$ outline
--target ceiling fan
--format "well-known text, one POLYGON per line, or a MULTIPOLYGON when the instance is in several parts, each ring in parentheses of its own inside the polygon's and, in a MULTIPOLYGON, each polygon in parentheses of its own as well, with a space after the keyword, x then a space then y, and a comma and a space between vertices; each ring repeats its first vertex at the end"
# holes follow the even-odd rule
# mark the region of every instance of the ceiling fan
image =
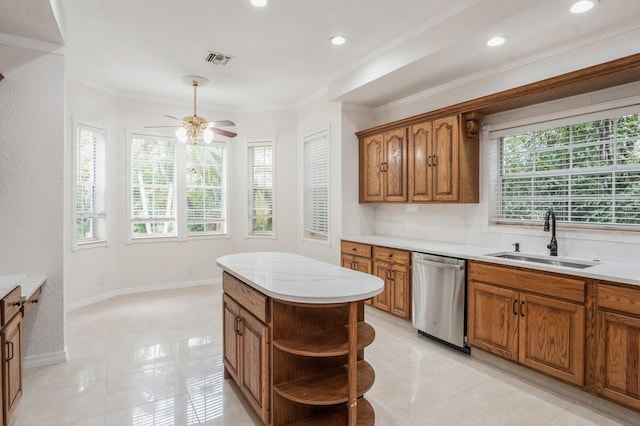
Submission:
POLYGON ((170 115, 165 116, 183 123, 181 125, 167 126, 148 126, 144 128, 177 128, 176 135, 179 141, 185 143, 189 138, 196 145, 200 137, 206 143, 213 141, 214 133, 231 138, 237 136, 237 133, 218 128, 225 127, 235 126, 235 123, 229 120, 215 121, 208 122, 206 118, 198 116, 196 111, 196 95, 198 87, 202 87, 207 85, 209 81, 203 77, 190 75, 182 78, 183 82, 193 87, 194 92, 193 101, 193 115, 187 116, 181 119, 170 115))

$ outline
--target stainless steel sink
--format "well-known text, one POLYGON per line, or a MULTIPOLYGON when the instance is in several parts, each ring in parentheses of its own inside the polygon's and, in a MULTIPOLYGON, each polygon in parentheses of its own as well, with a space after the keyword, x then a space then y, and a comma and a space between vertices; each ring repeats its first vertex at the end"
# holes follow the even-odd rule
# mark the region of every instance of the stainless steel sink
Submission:
POLYGON ((544 264, 581 269, 587 268, 598 264, 599 262, 595 261, 591 261, 559 258, 555 257, 520 253, 514 252, 501 252, 499 253, 489 254, 488 256, 499 258, 544 264))

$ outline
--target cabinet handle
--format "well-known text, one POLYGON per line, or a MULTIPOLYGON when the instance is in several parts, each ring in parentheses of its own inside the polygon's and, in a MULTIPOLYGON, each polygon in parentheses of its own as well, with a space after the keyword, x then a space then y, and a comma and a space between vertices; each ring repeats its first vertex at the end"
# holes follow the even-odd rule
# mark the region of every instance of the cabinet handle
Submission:
POLYGON ((394 281, 394 276, 392 275, 394 275, 393 271, 389 271, 389 279, 390 281, 394 281))
POLYGON ((13 342, 10 341, 5 344, 10 345, 11 350, 11 354, 7 359, 8 362, 14 358, 14 347, 13 342))
POLYGON ((433 156, 429 155, 428 154, 427 161, 427 166, 430 167, 432 166, 431 161, 431 157, 433 156))
POLYGON ((513 301, 512 307, 512 311, 514 315, 518 315, 518 312, 516 310, 516 306, 518 301, 519 300, 515 299, 513 301))
POLYGON ((243 318, 239 317, 238 318, 238 322, 237 320, 238 328, 237 334, 240 336, 242 336, 241 323, 243 322, 243 318))
POLYGON ((437 165, 437 157, 438 156, 434 155, 432 157, 432 164, 435 168, 437 165))
POLYGON ((19 301, 12 304, 14 305, 12 306, 21 307, 22 303, 23 302, 19 301))
POLYGON ((525 303, 523 300, 520 304, 520 314, 523 318, 525 315, 523 311, 523 307, 525 303))

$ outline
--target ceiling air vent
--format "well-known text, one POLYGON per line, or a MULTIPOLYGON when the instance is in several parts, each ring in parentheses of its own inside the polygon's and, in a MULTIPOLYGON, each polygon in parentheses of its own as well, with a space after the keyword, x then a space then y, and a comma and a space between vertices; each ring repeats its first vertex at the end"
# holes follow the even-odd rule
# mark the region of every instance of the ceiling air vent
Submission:
POLYGON ((220 53, 209 51, 206 57, 205 56, 205 61, 211 63, 215 65, 225 66, 233 56, 221 53, 220 53))

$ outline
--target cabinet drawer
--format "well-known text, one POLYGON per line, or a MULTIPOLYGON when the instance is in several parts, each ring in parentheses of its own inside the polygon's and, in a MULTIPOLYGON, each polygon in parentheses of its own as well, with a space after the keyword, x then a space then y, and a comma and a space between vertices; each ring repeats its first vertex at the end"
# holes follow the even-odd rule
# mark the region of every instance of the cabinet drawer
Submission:
POLYGON ((347 254, 351 254, 362 257, 371 258, 371 249, 372 251, 371 245, 353 242, 347 241, 341 241, 341 252, 347 254))
POLYGON ((630 288, 599 284, 598 286, 597 299, 598 308, 604 308, 640 316, 640 288, 636 290, 630 288))
POLYGON ((384 247, 374 246, 373 249, 373 259, 383 260, 399 264, 410 265, 411 254, 407 251, 388 248, 384 247))
POLYGON ((18 286, 14 289, 3 298, 0 303, 0 315, 1 325, 5 325, 16 313, 20 312, 21 304, 21 288, 22 287, 18 286))
POLYGON ((469 262, 468 275, 469 280, 470 280, 498 285, 522 291, 540 294, 581 303, 585 304, 585 295, 586 281, 581 278, 541 272, 536 270, 476 262, 469 262))
POLYGON ((223 291, 236 301, 240 305, 253 314, 257 318, 263 322, 268 324, 269 312, 269 308, 268 297, 247 285, 226 272, 223 272, 223 291))

